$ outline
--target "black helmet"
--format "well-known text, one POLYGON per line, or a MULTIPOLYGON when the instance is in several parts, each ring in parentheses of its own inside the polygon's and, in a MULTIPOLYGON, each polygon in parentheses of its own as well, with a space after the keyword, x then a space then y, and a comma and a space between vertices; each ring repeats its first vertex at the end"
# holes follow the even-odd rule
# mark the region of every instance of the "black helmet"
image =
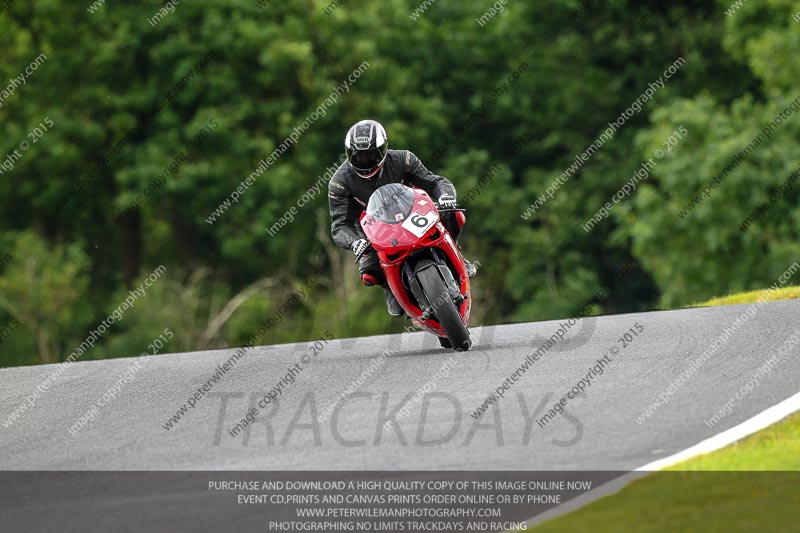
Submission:
POLYGON ((375 175, 382 167, 388 153, 388 141, 386 133, 382 125, 375 120, 363 120, 353 125, 348 131, 345 140, 346 153, 348 161, 355 172, 363 178, 369 178, 375 175))

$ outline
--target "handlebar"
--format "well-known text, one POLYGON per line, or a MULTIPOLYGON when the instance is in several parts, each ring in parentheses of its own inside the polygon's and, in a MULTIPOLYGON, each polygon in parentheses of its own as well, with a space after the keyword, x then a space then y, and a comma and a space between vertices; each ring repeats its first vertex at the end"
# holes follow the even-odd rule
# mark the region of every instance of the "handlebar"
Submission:
POLYGON ((466 209, 460 206, 460 204, 455 204, 458 206, 454 208, 444 208, 440 207, 438 203, 434 201, 434 205, 436 206, 437 211, 442 212, 466 212, 466 209))
MULTIPOLYGON (((462 207, 450 208, 443 208, 439 207, 438 203, 433 203, 436 207, 438 212, 442 213, 453 212, 466 212, 466 209, 462 207)), ((358 263, 361 258, 368 253, 373 249, 371 243, 362 253, 358 255, 354 261, 354 263, 358 263)))

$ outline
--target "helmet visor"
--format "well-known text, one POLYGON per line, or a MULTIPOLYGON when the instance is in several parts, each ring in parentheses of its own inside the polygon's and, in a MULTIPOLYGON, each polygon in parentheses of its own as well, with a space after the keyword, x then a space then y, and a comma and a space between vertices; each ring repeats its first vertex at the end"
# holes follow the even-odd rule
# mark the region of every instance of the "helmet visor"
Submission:
POLYGON ((386 150, 381 150, 381 148, 372 148, 372 149, 353 151, 348 150, 349 154, 349 161, 355 170, 361 173, 369 173, 373 171, 382 164, 386 154, 386 150))

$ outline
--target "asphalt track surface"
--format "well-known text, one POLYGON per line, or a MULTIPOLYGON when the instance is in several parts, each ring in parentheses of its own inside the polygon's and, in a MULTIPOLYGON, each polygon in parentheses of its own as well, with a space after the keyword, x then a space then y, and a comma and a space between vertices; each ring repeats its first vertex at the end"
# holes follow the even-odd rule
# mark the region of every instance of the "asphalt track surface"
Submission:
MULTIPOLYGON (((549 337, 555 333, 566 320, 473 328, 474 348, 462 354, 439 348, 435 339, 424 332, 329 341, 315 357, 309 343, 252 348, 168 431, 164 424, 235 350, 222 350, 74 363, 10 428, 0 426, 0 470, 62 471, 67 470, 234 470, 249 471, 335 470, 542 471, 585 470, 628 471, 675 453, 742 422, 798 392, 800 385, 800 349, 791 350, 713 429, 703 423, 723 407, 800 326, 800 301, 766 303, 646 421, 637 424, 636 418, 729 326, 751 306, 746 305, 596 317, 578 321, 478 421, 469 415, 549 337), (536 421, 616 345, 618 351, 581 397, 569 400, 565 413, 540 428, 536 421), (294 380, 245 430, 234 437, 227 432, 304 356, 311 357, 294 380), (142 364, 132 382, 123 384, 115 399, 99 408, 96 419, 72 436, 68 430, 137 360, 142 364), (335 404, 347 387, 370 367, 370 359, 377 359, 378 367, 351 396, 335 404), (399 419, 395 429, 384 429, 382 415, 408 404, 408 415, 399 419), (626 348, 619 339, 632 329, 643 329, 626 348), (339 405, 335 416, 320 423, 318 418, 330 405, 339 405), (428 381, 430 393, 415 402, 414 395, 428 381)), ((53 365, 0 370, 0 421, 4 421, 55 369, 53 365)), ((34 500, 5 516, 11 524, 38 512, 34 500)), ((192 497, 172 492, 173 499, 192 497)))
MULTIPOLYGON (((800 301, 766 303, 648 419, 639 425, 635 419, 733 322, 749 305, 606 316, 579 321, 506 392, 503 398, 476 421, 470 415, 564 320, 472 329, 475 347, 466 353, 439 349, 434 338, 422 332, 331 341, 315 356, 307 343, 252 348, 168 431, 162 426, 234 351, 222 350, 145 357, 132 382, 123 384, 115 399, 100 408, 95 420, 72 436, 68 429, 118 380, 136 359, 118 359, 74 363, 10 428, 0 427, 0 470, 630 470, 679 451, 743 421, 798 392, 800 388, 800 348, 791 352, 712 429, 705 425, 800 325, 800 301), (541 427, 534 421, 570 390, 613 345, 621 349, 581 397, 569 401, 565 413, 541 427), (266 405, 256 422, 233 438, 228 432, 305 354, 312 358, 281 394, 278 404, 266 405), (375 357, 378 368, 353 395, 338 403, 338 416, 322 422, 314 421, 366 370, 375 357), (396 429, 386 429, 378 418, 403 405, 409 401, 409 415, 398 419, 396 429), (624 349, 618 339, 638 322, 645 330, 624 349), (414 394, 427 382, 432 393, 414 403, 414 394)), ((52 365, 0 370, 0 420, 4 420, 56 368, 52 365)))

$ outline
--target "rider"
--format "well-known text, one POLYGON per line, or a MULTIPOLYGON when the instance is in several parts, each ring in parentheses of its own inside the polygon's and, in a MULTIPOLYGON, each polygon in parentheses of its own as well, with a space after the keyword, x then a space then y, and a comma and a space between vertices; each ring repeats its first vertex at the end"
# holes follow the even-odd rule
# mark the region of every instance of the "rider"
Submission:
MULTIPOLYGON (((389 183, 398 183, 423 189, 444 209, 456 208, 456 190, 450 181, 429 171, 412 152, 405 150, 389 150, 387 135, 381 124, 373 120, 362 120, 351 127, 345 137, 347 161, 338 168, 329 182, 329 203, 332 238, 337 246, 352 250, 359 258, 359 273, 366 284, 380 284, 385 291, 388 314, 397 317, 403 316, 403 310, 386 283, 381 270, 379 258, 374 250, 364 253, 370 245, 359 223, 360 213, 365 210, 371 194, 380 187, 389 183)), ((460 228, 451 212, 442 217, 442 224, 456 241, 460 233, 460 228)), ((466 269, 470 278, 478 271, 472 263, 464 259, 466 269)))

